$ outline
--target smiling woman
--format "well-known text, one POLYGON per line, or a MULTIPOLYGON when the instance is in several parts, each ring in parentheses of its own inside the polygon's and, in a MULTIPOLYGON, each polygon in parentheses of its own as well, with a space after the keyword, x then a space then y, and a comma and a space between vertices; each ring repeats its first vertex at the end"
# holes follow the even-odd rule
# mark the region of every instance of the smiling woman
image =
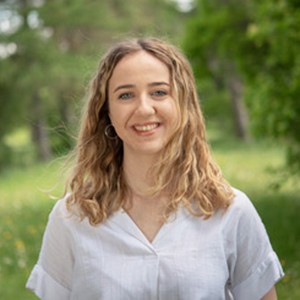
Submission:
POLYGON ((31 273, 27 286, 43 299, 144 299, 188 300, 203 299, 240 299, 244 300, 263 299, 276 299, 275 283, 284 275, 276 254, 273 250, 263 224, 254 207, 245 194, 229 185, 225 180, 217 164, 213 161, 206 137, 204 119, 200 108, 193 75, 189 64, 183 54, 174 46, 156 39, 141 39, 123 42, 110 49, 101 61, 97 72, 92 82, 77 144, 74 154, 76 159, 72 174, 66 185, 66 192, 63 199, 59 200, 51 212, 38 262, 31 273))
POLYGON ((174 133, 178 119, 178 113, 175 101, 172 94, 169 71, 167 66, 159 60, 146 52, 141 50, 133 54, 128 55, 121 60, 116 67, 109 82, 108 95, 109 116, 111 122, 120 138, 123 142, 124 161, 131 161, 133 157, 145 154, 157 155, 163 149, 174 133))

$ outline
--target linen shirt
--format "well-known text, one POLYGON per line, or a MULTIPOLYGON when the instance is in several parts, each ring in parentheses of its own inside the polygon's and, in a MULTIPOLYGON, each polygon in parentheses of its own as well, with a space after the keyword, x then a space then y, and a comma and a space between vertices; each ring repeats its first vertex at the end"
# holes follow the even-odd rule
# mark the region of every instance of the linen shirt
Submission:
POLYGON ((65 199, 59 200, 55 205, 49 217, 38 261, 32 271, 27 283, 27 288, 33 290, 37 296, 44 300, 63 300, 67 299, 104 300, 157 300, 191 300, 210 299, 214 300, 229 299, 254 300, 261 299, 284 274, 276 254, 273 250, 264 226, 254 207, 246 195, 236 189, 234 201, 225 212, 220 210, 207 220, 192 215, 182 206, 160 230, 151 244, 125 211, 119 210, 104 222, 96 226, 91 226, 86 218, 81 222, 75 217, 70 215, 66 210, 65 199))

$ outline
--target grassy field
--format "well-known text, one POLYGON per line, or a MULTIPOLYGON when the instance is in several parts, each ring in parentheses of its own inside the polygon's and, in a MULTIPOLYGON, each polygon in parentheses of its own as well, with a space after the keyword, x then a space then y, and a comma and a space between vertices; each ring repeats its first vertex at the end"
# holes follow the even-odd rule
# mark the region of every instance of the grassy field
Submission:
MULTIPOLYGON (((277 146, 270 144, 258 144, 244 145, 234 142, 224 142, 220 143, 212 139, 215 159, 219 162, 227 179, 236 187, 247 193, 254 203, 262 218, 268 230, 273 246, 281 260, 286 276, 277 286, 279 299, 292 300, 300 299, 300 220, 299 216, 300 206, 300 187, 298 183, 290 181, 279 190, 270 187, 276 186, 280 179, 275 171, 283 162, 283 152, 277 146)), ((24 300, 37 299, 24 288, 26 280, 37 258, 43 232, 49 211, 55 202, 48 197, 48 190, 58 183, 56 189, 50 193, 58 195, 61 190, 60 162, 52 162, 51 164, 37 165, 20 169, 10 170, 0 175, 0 263, 0 299, 7 300, 20 299, 24 300)))
POLYGON ((47 220, 48 214, 54 202, 49 195, 56 194, 57 196, 62 188, 59 184, 58 167, 60 163, 55 163, 44 165, 38 165, 28 168, 10 170, 0 175, 0 233, 1 237, 0 244, 0 299, 7 300, 23 299, 21 300, 38 299, 24 288, 27 277, 37 258, 42 236, 47 220), (56 187, 55 191, 49 191, 54 186, 56 187))

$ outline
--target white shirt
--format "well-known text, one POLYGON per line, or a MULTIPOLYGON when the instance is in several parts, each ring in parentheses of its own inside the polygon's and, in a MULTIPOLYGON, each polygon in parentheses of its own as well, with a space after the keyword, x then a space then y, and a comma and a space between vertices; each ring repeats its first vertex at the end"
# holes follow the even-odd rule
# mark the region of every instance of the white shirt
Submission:
POLYGON ((184 208, 179 209, 176 215, 162 227, 151 244, 124 210, 118 211, 106 221, 96 226, 91 226, 86 218, 81 223, 66 211, 65 199, 58 201, 52 211, 45 231, 39 259, 28 280, 27 287, 32 290, 43 300, 63 300, 67 299, 104 300, 191 300, 210 299, 214 300, 229 299, 254 300, 259 299, 284 275, 277 257, 270 244, 267 234, 259 216, 250 201, 242 192, 235 190, 236 196, 232 204, 225 213, 220 210, 207 221, 190 215, 184 208))

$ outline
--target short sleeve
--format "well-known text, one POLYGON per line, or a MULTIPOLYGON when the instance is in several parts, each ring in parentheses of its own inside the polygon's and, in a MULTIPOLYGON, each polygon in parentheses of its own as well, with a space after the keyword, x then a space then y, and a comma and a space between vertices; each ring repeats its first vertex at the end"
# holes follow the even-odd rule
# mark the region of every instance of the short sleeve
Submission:
POLYGON ((35 292, 35 293, 40 299, 47 300, 51 300, 56 299, 60 300, 69 299, 69 290, 63 286, 53 278, 45 271, 41 265, 36 264, 33 269, 29 278, 26 285, 27 288, 35 292))
POLYGON ((74 260, 72 250, 72 243, 71 236, 68 232, 68 226, 65 224, 68 222, 68 218, 65 206, 65 200, 59 200, 54 207, 49 216, 48 222, 44 233, 42 245, 37 264, 34 267, 27 282, 26 287, 34 292, 40 299, 47 300, 57 299, 62 300, 69 299, 70 295, 70 290, 72 271, 74 260))
POLYGON ((227 236, 228 261, 230 276, 229 286, 234 299, 249 300, 261 299, 284 274, 278 258, 272 247, 264 225, 255 208, 246 195, 236 190, 236 196, 234 200, 233 209, 229 213, 227 230, 230 230, 227 236))

